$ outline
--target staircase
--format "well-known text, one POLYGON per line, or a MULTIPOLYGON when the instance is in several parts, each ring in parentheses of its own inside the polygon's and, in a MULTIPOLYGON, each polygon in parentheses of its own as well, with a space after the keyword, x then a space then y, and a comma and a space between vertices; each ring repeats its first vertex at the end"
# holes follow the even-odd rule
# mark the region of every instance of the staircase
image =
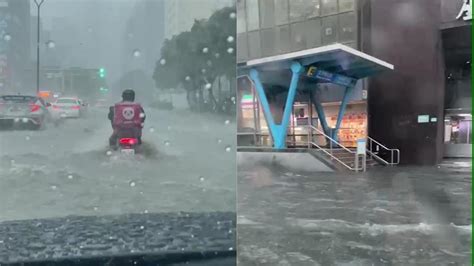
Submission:
MULTIPOLYGON (((356 149, 352 148, 347 148, 353 153, 350 153, 343 149, 333 149, 332 151, 332 155, 351 167, 355 169, 355 157, 356 149)), ((375 160, 373 157, 367 156, 366 159, 366 168, 368 169, 377 166, 381 166, 382 164, 375 160)), ((361 162, 359 162, 359 165, 361 165, 361 162)))
POLYGON ((310 153, 320 158, 324 157, 337 169, 341 170, 362 171, 379 166, 390 166, 397 165, 400 160, 400 153, 398 149, 389 149, 372 138, 368 137, 367 140, 366 152, 365 156, 357 155, 357 152, 355 148, 349 148, 345 147, 335 140, 326 135, 324 132, 312 126, 308 126, 309 140, 308 146, 312 148, 310 153), (390 155, 389 158, 380 155, 380 151, 390 155), (320 141, 322 136, 324 144, 318 144, 320 141), (319 136, 319 141, 315 140, 314 136, 319 136), (363 161, 365 158, 365 169, 363 166, 363 161), (359 160, 357 164, 355 159, 359 160))

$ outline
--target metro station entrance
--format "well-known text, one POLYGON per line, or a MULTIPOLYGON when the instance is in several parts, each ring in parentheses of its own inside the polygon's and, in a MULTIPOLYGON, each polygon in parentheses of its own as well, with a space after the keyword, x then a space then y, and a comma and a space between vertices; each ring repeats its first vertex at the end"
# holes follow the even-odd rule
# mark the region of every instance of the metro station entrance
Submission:
POLYGON ((250 61, 239 67, 239 99, 241 110, 239 114, 238 147, 242 148, 249 147, 267 147, 277 150, 292 148, 300 148, 315 149, 321 151, 351 170, 356 170, 353 157, 359 153, 359 142, 367 143, 367 155, 387 165, 399 164, 399 151, 384 146, 367 135, 367 103, 362 100, 353 100, 353 94, 359 80, 386 70, 394 69, 392 65, 341 44, 336 44, 323 47, 250 61), (337 96, 332 102, 323 99, 324 89, 337 96))

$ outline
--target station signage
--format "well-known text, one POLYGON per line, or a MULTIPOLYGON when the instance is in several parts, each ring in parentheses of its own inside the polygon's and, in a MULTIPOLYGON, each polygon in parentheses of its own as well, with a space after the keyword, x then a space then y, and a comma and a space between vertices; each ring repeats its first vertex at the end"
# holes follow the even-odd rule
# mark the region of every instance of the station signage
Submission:
POLYGON ((462 18, 463 20, 468 21, 472 20, 472 0, 463 0, 463 4, 459 13, 456 18, 458 20, 462 18))
POLYGON ((308 77, 328 82, 336 84, 345 87, 351 86, 355 85, 355 84, 357 80, 343 75, 337 74, 332 73, 327 71, 321 70, 316 67, 313 66, 308 68, 307 75, 308 77))

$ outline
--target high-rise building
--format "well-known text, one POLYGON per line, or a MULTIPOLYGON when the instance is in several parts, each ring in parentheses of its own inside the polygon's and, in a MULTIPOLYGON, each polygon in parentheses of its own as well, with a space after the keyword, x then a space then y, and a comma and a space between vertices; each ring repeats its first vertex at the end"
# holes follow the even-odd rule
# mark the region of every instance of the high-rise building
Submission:
POLYGON ((234 0, 172 0, 174 1, 167 0, 165 3, 165 38, 169 39, 181 32, 190 30, 195 20, 209 18, 215 11, 225 7, 234 5, 234 0))
MULTIPOLYGON (((342 125, 348 129, 340 130, 338 136, 343 145, 354 148, 356 139, 371 137, 391 148, 400 149, 400 162, 404 164, 436 164, 446 157, 472 157, 471 54, 472 1, 466 0, 237 0, 237 60, 242 65, 251 60, 299 52, 336 43, 344 44, 394 65, 394 70, 359 82, 348 106, 348 116, 343 118, 342 125)), ((312 84, 306 91, 321 92, 320 99, 326 110, 326 120, 331 121, 339 109, 342 87, 334 88, 324 84, 312 84)), ((255 128, 256 132, 268 130, 263 114, 258 117, 244 103, 253 96, 245 86, 240 86, 245 93, 242 100, 241 129, 255 128)), ((293 107, 300 112, 295 120, 301 115, 308 121, 319 118, 314 108, 310 106, 306 93, 301 93, 301 97, 297 96, 293 107)), ((275 100, 272 104, 277 118, 285 102, 275 100)), ((278 77, 270 76, 267 81, 275 82, 278 77)), ((297 132, 293 125, 290 132, 297 132)), ((300 138, 291 136, 289 140, 300 138)))
POLYGON ((123 52, 122 63, 123 73, 138 69, 150 74, 150 77, 160 53, 160 49, 164 39, 164 10, 165 0, 138 0, 132 10, 122 34, 123 44, 123 52))
POLYGON ((26 85, 23 82, 24 72, 30 61, 30 2, 27 0, 0 0, 0 90, 9 90, 18 91, 26 85))

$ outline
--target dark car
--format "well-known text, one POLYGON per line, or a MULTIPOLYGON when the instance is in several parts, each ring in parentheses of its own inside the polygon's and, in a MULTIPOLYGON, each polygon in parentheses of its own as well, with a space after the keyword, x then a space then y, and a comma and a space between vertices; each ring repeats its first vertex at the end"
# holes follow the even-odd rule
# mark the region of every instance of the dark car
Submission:
POLYGON ((0 97, 0 128, 5 128, 19 126, 26 126, 35 129, 41 129, 49 117, 49 112, 47 108, 49 105, 42 99, 36 96, 16 95, 5 95, 0 97))

